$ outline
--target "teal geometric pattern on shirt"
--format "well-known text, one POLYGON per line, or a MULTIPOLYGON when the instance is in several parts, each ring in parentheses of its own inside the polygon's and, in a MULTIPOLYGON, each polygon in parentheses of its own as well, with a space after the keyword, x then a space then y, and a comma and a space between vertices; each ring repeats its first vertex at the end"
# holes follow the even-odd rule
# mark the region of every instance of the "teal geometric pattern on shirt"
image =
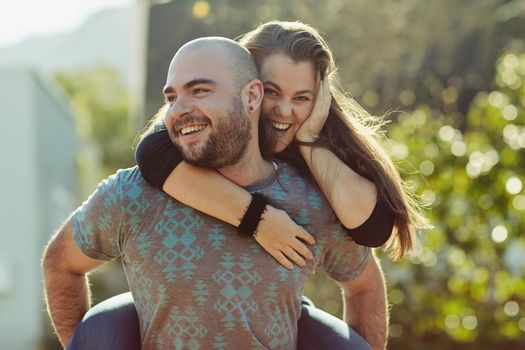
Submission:
POLYGON ((213 249, 218 250, 220 250, 223 246, 224 242, 226 239, 225 235, 221 232, 223 232, 223 228, 219 225, 212 225, 214 226, 210 229, 211 233, 208 237, 212 242, 211 246, 212 245, 213 249))
POLYGON ((224 315, 223 320, 225 324, 225 328, 230 331, 234 330, 236 321, 240 321, 247 315, 239 315, 239 310, 255 315, 258 309, 258 305, 253 298, 253 288, 262 280, 257 272, 251 270, 254 266, 250 254, 245 253, 240 256, 240 261, 235 261, 233 254, 226 252, 217 270, 213 276, 213 280, 218 284, 221 289, 218 299, 214 305, 214 309, 224 315))
POLYGON ((286 315, 276 306, 275 301, 277 298, 277 284, 273 282, 268 284, 264 293, 263 300, 264 305, 269 305, 273 310, 270 318, 266 323, 264 330, 265 334, 271 339, 270 348, 279 348, 279 346, 288 344, 290 340, 288 335, 289 330, 286 324, 291 321, 283 315, 286 315))
POLYGON ((290 340, 288 335, 289 333, 288 327, 285 325, 289 324, 289 320, 283 317, 284 313, 276 307, 272 313, 271 317, 266 326, 264 330, 265 334, 271 339, 270 344, 270 348, 277 348, 280 346, 288 344, 290 340))
POLYGON ((137 310, 144 318, 148 319, 152 318, 158 305, 157 304, 150 292, 152 289, 153 284, 151 279, 144 272, 140 267, 132 266, 131 271, 130 277, 133 278, 135 287, 133 289, 133 295, 135 303, 140 309, 137 310))
POLYGON ((202 306, 206 305, 208 302, 209 293, 208 289, 206 285, 203 280, 198 280, 192 293, 194 295, 197 305, 202 306))
POLYGON ((147 233, 143 232, 138 235, 136 247, 139 255, 142 259, 149 257, 149 252, 151 248, 152 244, 152 242, 149 233, 147 233))
POLYGON ((204 250, 200 247, 193 244, 197 238, 194 233, 199 231, 202 224, 202 219, 196 215, 194 210, 189 208, 174 210, 174 208, 170 208, 165 213, 163 219, 156 224, 156 233, 162 237, 162 246, 153 259, 160 265, 164 267, 163 270, 165 278, 168 282, 174 282, 178 273, 182 273, 183 278, 187 280, 191 279, 197 266, 196 262, 204 256, 204 250))
POLYGON ((303 282, 314 266, 321 266, 337 279, 346 279, 356 272, 364 254, 356 251, 362 250, 346 239, 322 195, 311 195, 311 185, 295 177, 287 167, 282 167, 279 178, 270 185, 254 187, 268 197, 273 205, 288 212, 295 221, 315 233, 317 244, 311 248, 315 256, 315 263, 289 271, 273 261, 263 249, 251 239, 238 236, 234 227, 188 208, 145 183, 136 168, 124 170, 104 181, 93 195, 74 215, 74 237, 78 245, 86 254, 108 260, 120 256, 122 260, 140 318, 143 347, 150 349, 292 349, 296 343, 297 321, 303 282), (315 203, 321 204, 321 209, 317 211, 315 203))
POLYGON ((123 211, 128 217, 126 224, 129 228, 125 228, 134 232, 141 224, 144 220, 146 210, 152 205, 143 195, 143 188, 139 184, 135 183, 133 184, 127 184, 122 187, 122 194, 124 206, 123 211))
POLYGON ((226 350, 227 348, 227 342, 226 344, 224 333, 220 332, 215 335, 213 346, 213 349, 218 350, 226 350))
POLYGON ((308 193, 308 201, 311 206, 310 210, 312 209, 316 210, 320 210, 323 206, 323 200, 321 196, 318 192, 310 191, 308 193))
POLYGON ((296 282, 301 280, 301 275, 302 277, 303 273, 300 268, 294 268, 293 270, 289 270, 283 266, 279 264, 275 269, 276 269, 278 275, 281 282, 287 282, 291 280, 296 281, 296 282))
POLYGON ((188 307, 188 309, 183 312, 180 311, 178 307, 173 307, 171 314, 171 322, 167 323, 164 334, 168 335, 171 340, 172 348, 177 349, 187 349, 194 350, 201 349, 199 341, 207 335, 208 331, 204 326, 206 320, 199 319, 196 312, 192 307, 188 307))

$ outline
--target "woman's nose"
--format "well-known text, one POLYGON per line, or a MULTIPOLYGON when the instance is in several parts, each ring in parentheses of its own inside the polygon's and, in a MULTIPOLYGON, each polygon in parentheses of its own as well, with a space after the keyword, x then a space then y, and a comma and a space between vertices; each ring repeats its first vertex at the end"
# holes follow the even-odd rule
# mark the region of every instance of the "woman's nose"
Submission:
POLYGON ((291 103, 284 101, 276 105, 277 113, 278 115, 284 118, 288 118, 292 116, 293 111, 293 107, 291 103))

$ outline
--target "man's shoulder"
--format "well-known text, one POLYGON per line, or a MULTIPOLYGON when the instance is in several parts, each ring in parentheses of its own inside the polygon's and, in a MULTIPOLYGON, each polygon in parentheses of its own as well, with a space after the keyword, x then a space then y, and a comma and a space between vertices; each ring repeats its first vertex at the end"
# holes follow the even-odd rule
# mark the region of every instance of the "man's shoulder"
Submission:
POLYGON ((113 176, 115 182, 122 183, 135 183, 140 184, 145 182, 144 178, 142 177, 139 169, 136 165, 132 167, 119 169, 112 175, 109 177, 112 178, 113 176))
POLYGON ((153 186, 149 185, 142 176, 140 170, 137 166, 134 166, 129 168, 118 169, 115 173, 111 175, 101 182, 107 186, 108 185, 120 190, 128 190, 131 188, 146 190, 156 190, 153 186))

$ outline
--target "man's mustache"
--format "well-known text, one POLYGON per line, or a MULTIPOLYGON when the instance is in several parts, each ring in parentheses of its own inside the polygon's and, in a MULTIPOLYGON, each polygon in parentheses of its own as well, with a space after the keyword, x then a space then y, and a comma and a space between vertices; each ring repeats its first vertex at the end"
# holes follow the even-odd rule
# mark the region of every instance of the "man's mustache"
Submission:
POLYGON ((178 119, 174 122, 173 127, 177 130, 187 125, 198 124, 211 124, 211 119, 205 116, 195 116, 191 115, 186 117, 178 119))

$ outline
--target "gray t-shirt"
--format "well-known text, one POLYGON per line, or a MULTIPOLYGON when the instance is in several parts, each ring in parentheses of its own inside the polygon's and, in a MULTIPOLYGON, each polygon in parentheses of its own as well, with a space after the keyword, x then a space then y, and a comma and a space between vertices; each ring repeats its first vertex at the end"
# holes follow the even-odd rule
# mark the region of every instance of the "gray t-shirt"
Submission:
POLYGON ((140 320, 143 349, 295 349, 301 297, 306 280, 319 265, 333 278, 341 281, 353 279, 360 274, 370 256, 369 249, 349 240, 325 199, 310 183, 301 177, 289 166, 280 163, 276 176, 249 187, 248 190, 261 192, 268 197, 273 206, 286 210, 293 219, 315 236, 317 244, 313 246, 314 260, 302 268, 297 266, 291 271, 283 267, 261 248, 253 238, 239 235, 234 227, 197 211, 173 199, 146 183, 137 167, 119 171, 100 183, 97 189, 73 215, 73 235, 78 246, 87 255, 96 259, 109 260, 121 257, 140 320))

